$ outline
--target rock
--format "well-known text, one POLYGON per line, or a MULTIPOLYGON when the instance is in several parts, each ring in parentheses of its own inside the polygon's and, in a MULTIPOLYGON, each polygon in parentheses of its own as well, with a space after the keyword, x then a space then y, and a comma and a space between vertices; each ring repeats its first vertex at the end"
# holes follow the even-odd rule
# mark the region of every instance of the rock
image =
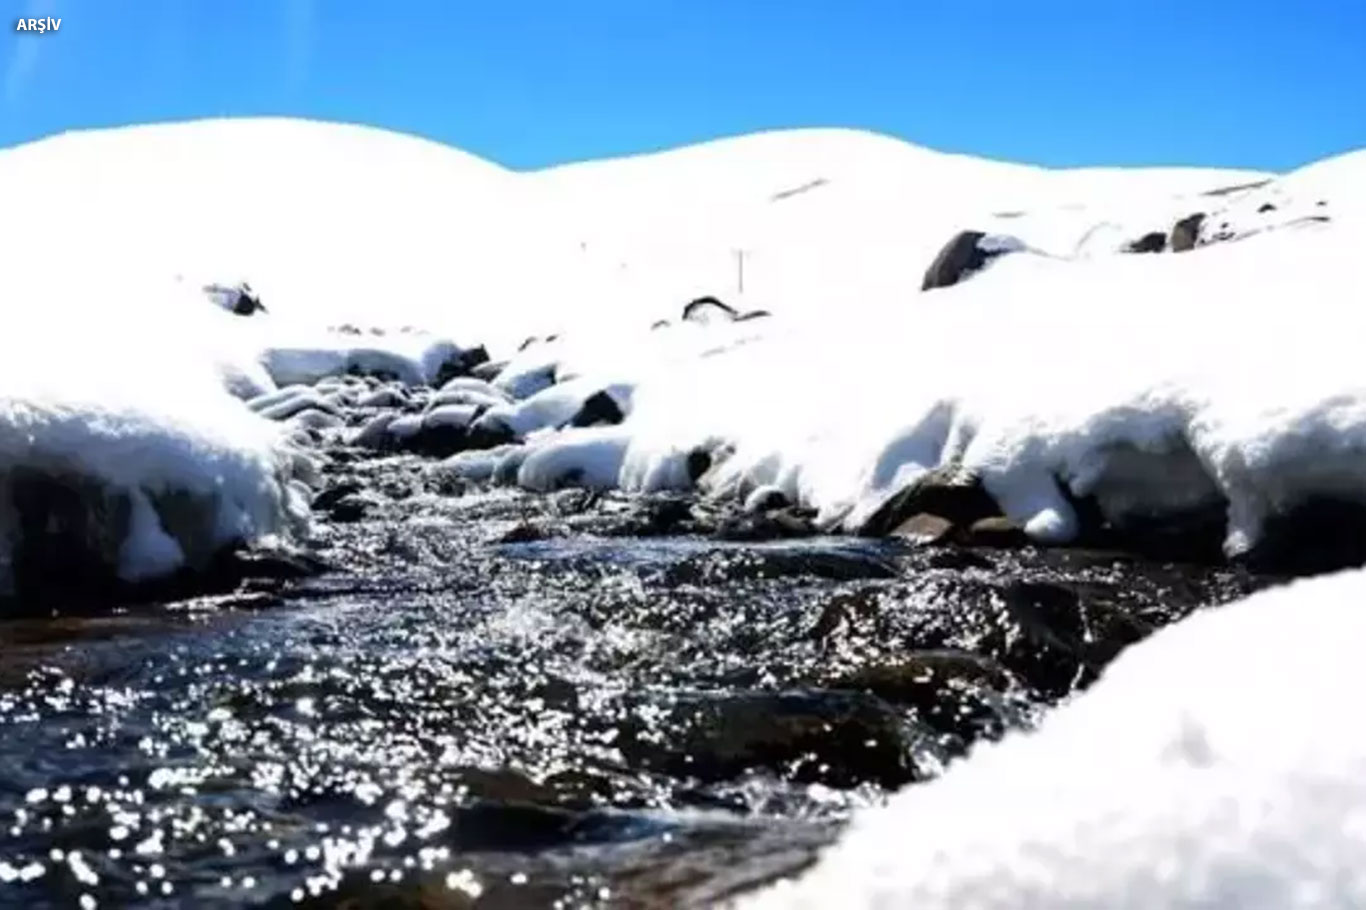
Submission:
POLYGON ((971 545, 992 547, 1011 548, 1027 546, 1030 542, 1022 527, 1005 516, 990 516, 979 519, 971 524, 966 535, 966 542, 971 545))
POLYGON ((686 467, 689 478, 695 484, 710 468, 712 464, 712 454, 704 449, 694 449, 687 454, 686 461, 686 467))
POLYGON ((732 541, 764 541, 808 537, 818 533, 815 525, 807 515, 789 506, 768 511, 733 516, 719 524, 713 534, 716 539, 732 541))
POLYGON ((408 404, 408 396, 398 387, 381 387, 365 394, 357 399, 356 406, 364 408, 402 408, 408 404))
POLYGON ((930 470, 915 482, 892 496, 867 519, 857 532, 864 536, 885 536, 911 517, 924 513, 942 518, 957 526, 967 527, 979 519, 999 515, 999 508, 977 479, 965 474, 956 465, 948 465, 930 470))
POLYGON ((586 427, 598 425, 612 425, 621 423, 625 416, 617 402, 605 391, 598 391, 587 398, 573 418, 568 422, 571 427, 586 427))
POLYGON ((288 419, 289 423, 300 428, 313 430, 330 429, 344 426, 344 420, 335 414, 315 407, 310 407, 297 413, 288 419))
POLYGON ((1125 252, 1134 253, 1159 253, 1165 250, 1167 245, 1167 234, 1158 231, 1148 233, 1126 245, 1125 252))
POLYGON ((781 488, 771 485, 765 485, 757 488, 746 497, 743 507, 744 513, 757 514, 784 508, 791 505, 789 498, 781 488))
POLYGON ((469 372, 470 376, 492 383, 507 365, 508 361, 502 360, 500 361, 491 361, 479 364, 473 367, 469 372))
POLYGON ((332 502, 327 510, 327 514, 334 522, 347 523, 358 521, 371 512, 378 504, 373 498, 362 493, 352 493, 341 497, 332 502))
POLYGON ((12 592, 20 601, 67 596, 89 596, 118 585, 117 568, 120 548, 130 528, 131 506, 128 495, 108 487, 89 477, 62 473, 51 474, 19 465, 9 471, 7 480, 9 505, 13 512, 12 546, 9 569, 12 592))
POLYGON ((713 296, 703 296, 693 300, 684 306, 681 317, 683 321, 706 324, 715 321, 733 322, 738 315, 736 310, 713 296))
POLYGON ((1311 575, 1366 565, 1366 503, 1323 497, 1303 502, 1267 519, 1258 542, 1252 549, 1235 557, 1238 563, 1259 572, 1272 572, 1298 576, 1311 575))
POLYGON ((989 235, 979 231, 968 230, 955 235, 939 252, 925 273, 922 283, 922 291, 955 285, 979 270, 1001 255, 1026 249, 1025 244, 1017 238, 1007 235, 989 235))
POLYGON ((902 522, 890 532, 890 536, 903 538, 917 545, 927 545, 945 542, 951 538, 955 530, 954 524, 949 520, 937 515, 922 512, 914 515, 902 522))
POLYGON ((667 319, 659 319, 650 325, 651 330, 656 330, 664 328, 668 328, 671 324, 667 319))
POLYGON ((739 322, 752 320, 762 318, 769 318, 772 314, 766 310, 752 310, 741 314, 735 317, 734 321, 739 322))
POLYGON ((1191 250, 1198 244, 1201 227, 1207 216, 1203 213, 1194 213, 1176 222, 1171 231, 1170 244, 1172 252, 1182 252, 1191 250))
POLYGON ((390 425, 401 416, 395 412, 388 412, 378 415, 365 424, 353 439, 352 444, 358 447, 376 450, 384 450, 390 446, 392 438, 389 432, 390 425))
POLYGON ((504 369, 493 382, 494 387, 514 399, 527 399, 538 392, 556 384, 556 364, 540 364, 514 372, 504 369))
POLYGON ((899 576, 898 568, 881 553, 851 542, 834 544, 822 541, 797 539, 741 548, 727 547, 690 556, 669 566, 660 579, 668 586, 710 584, 739 580, 808 577, 839 581, 855 581, 869 579, 890 579, 899 576))
POLYGON ((890 788, 925 777, 925 770, 918 765, 913 747, 917 740, 913 727, 885 702, 864 694, 813 690, 689 696, 676 702, 661 723, 653 708, 633 714, 623 726, 618 746, 629 763, 704 782, 733 779, 751 770, 778 771, 798 782, 848 787, 869 781, 890 788))
POLYGON ((965 752, 968 745, 982 738, 998 739, 1008 728, 1021 724, 1027 717, 1016 700, 1003 698, 1003 694, 1016 688, 1017 684, 1010 672, 989 657, 958 649, 920 650, 878 658, 867 665, 821 679, 822 685, 835 689, 853 690, 873 695, 891 704, 915 708, 917 718, 957 740, 952 749, 953 754, 965 752))
POLYGON ((215 304, 232 313, 242 316, 249 316, 257 312, 267 312, 259 297, 245 281, 231 285, 224 285, 213 283, 204 286, 203 290, 215 304))
POLYGON ((532 523, 523 521, 515 525, 495 538, 494 542, 501 544, 532 542, 543 540, 548 536, 546 530, 532 523))
POLYGON ((485 348, 481 345, 473 348, 461 350, 456 354, 445 359, 438 368, 432 384, 439 387, 452 378, 467 375, 478 365, 488 362, 490 358, 485 348))
POLYGON ((492 449, 507 445, 517 440, 517 434, 502 420, 491 414, 483 414, 469 426, 467 448, 476 449, 492 449))
POLYGON ((1268 201, 1257 208, 1257 213, 1262 214, 1268 213, 1276 210, 1276 206, 1268 201))

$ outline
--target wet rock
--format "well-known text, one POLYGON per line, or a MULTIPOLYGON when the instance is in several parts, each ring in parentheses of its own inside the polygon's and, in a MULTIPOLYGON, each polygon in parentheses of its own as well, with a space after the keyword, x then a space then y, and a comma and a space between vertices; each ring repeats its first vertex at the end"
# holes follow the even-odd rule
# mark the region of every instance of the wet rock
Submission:
POLYGON ((917 718, 953 740, 944 743, 955 754, 961 754, 969 744, 984 738, 997 739, 1008 729, 1024 723, 1029 715, 1023 699, 1006 696, 1018 685, 1008 670, 988 657, 961 650, 945 649, 911 652, 879 658, 861 667, 823 678, 820 683, 833 689, 853 690, 873 695, 891 704, 915 708, 917 718))
POLYGON ((1148 233, 1126 245, 1125 251, 1131 253, 1159 253, 1165 250, 1167 245, 1167 236, 1164 232, 1156 231, 1148 233))
POLYGON ((1301 576, 1317 574, 1366 565, 1366 503, 1323 497, 1306 501, 1271 517, 1265 522, 1260 540, 1253 549, 1236 558, 1239 563, 1256 571, 1301 576))
POLYGON ((689 697, 678 700, 661 723, 629 723, 624 727, 620 747, 628 762, 705 782, 733 778, 747 771, 761 769, 781 771, 796 781, 846 787, 869 781, 892 788, 925 776, 911 747, 917 738, 911 724, 880 699, 860 694, 813 690, 689 697))
POLYGON ((928 514, 940 517, 957 526, 967 527, 979 519, 999 515, 999 508, 977 479, 951 465, 931 470, 907 487, 892 496, 864 522, 858 533, 864 536, 885 536, 910 518, 920 514, 928 514))
POLYGON ((396 412, 388 412, 377 415, 364 425, 352 441, 352 445, 379 451, 383 451, 390 447, 393 440, 389 430, 392 423, 402 415, 396 412))
POLYGON ((713 533, 714 538, 731 541, 761 541, 808 537, 818 533, 810 515, 802 510, 791 507, 786 507, 757 513, 746 513, 730 516, 721 521, 713 533))
POLYGON ((996 258, 1006 253, 1025 249, 1025 245, 1017 238, 1006 235, 988 235, 981 231, 967 230, 955 235, 939 252, 926 271, 922 283, 922 291, 951 286, 960 282, 983 268, 996 258))
POLYGON ((978 546, 1010 548, 1025 546, 1031 542, 1022 527, 1012 520, 1004 516, 989 516, 975 521, 969 526, 966 536, 966 542, 971 545, 978 546))
POLYGON ((542 540, 549 536, 545 529, 529 522, 521 522, 495 537, 494 542, 501 544, 530 542, 542 540))
POLYGON ((10 566, 14 594, 20 601, 34 601, 50 597, 95 595, 105 586, 111 589, 119 585, 116 573, 120 548, 130 526, 131 506, 128 496, 87 477, 74 474, 51 474, 25 467, 16 467, 8 473, 8 493, 15 523, 10 566))
POLYGON ((779 486, 765 485, 757 488, 745 498, 743 509, 746 513, 755 514, 782 509, 792 505, 786 493, 779 486))
POLYGON ((878 578, 892 578, 898 575, 898 568, 882 554, 853 546, 812 541, 791 541, 755 546, 723 548, 684 558, 663 571, 662 581, 668 586, 716 584, 745 579, 769 579, 805 576, 837 581, 849 581, 878 578))
POLYGON ((940 516, 922 512, 909 517, 890 532, 890 536, 903 538, 917 545, 926 545, 944 542, 950 539, 955 531, 955 527, 951 521, 940 516))
POLYGON ((339 498, 328 506, 326 510, 327 515, 335 522, 349 523, 361 520, 373 511, 378 504, 376 500, 370 496, 362 493, 352 493, 339 498))
POLYGON ((1170 239, 1170 247, 1173 252, 1182 252, 1191 250, 1198 244, 1199 240, 1201 227, 1206 219, 1205 213, 1194 213, 1177 221, 1172 229, 1170 239))

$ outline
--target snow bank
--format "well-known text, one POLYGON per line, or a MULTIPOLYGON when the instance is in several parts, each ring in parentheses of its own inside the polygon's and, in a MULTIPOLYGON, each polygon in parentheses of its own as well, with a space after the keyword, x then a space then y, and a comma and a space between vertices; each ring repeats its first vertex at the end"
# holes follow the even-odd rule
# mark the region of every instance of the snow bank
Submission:
POLYGON ((1262 593, 1241 603, 1195 615, 1125 652, 1090 691, 1048 717, 1039 731, 980 748, 936 781, 901 792, 885 807, 864 813, 809 874, 743 904, 754 907, 819 907, 1012 908, 1186 908, 1252 910, 1356 908, 1366 904, 1366 729, 1356 721, 1366 669, 1357 652, 1366 632, 1366 572, 1357 571, 1262 593))
POLYGON ((168 284, 135 286, 91 276, 26 272, 18 263, 0 276, 0 288, 9 308, 5 333, 0 334, 0 592, 43 579, 15 577, 42 568, 32 563, 33 534, 59 535, 72 548, 64 570, 95 563, 129 581, 150 578, 205 561, 224 544, 288 535, 307 512, 297 477, 308 475, 307 460, 278 443, 278 430, 243 407, 224 386, 270 383, 229 342, 234 316, 185 296, 168 284))
MULTIPOLYGON (((1079 532, 1079 519, 1067 496, 1094 496, 1115 523, 1214 505, 1228 507, 1227 552, 1240 553, 1258 543, 1267 519, 1313 496, 1366 501, 1366 389, 1354 350, 1366 322, 1366 270, 1359 255, 1366 233, 1345 217, 1268 232, 1178 255, 1115 255, 1078 259, 1009 255, 965 284, 893 302, 828 300, 823 313, 721 326, 660 329, 655 341, 598 342, 591 358, 562 347, 555 368, 635 380, 619 483, 627 488, 689 481, 678 465, 690 452, 705 450, 719 457, 700 485, 713 494, 743 497, 761 485, 777 485, 793 500, 816 508, 824 525, 855 531, 888 497, 935 466, 957 462, 980 477, 1005 511, 1039 541, 1066 542, 1079 532)), ((540 444, 577 448, 573 434, 540 444)))

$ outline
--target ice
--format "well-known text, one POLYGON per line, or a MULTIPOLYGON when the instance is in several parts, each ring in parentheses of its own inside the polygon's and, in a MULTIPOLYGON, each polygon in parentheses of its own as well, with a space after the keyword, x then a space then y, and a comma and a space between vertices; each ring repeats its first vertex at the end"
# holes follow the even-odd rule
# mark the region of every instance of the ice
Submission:
POLYGON ((1009 735, 1001 744, 982 746, 936 781, 910 787, 883 808, 866 810, 808 874, 742 904, 747 907, 886 907, 1068 910, 1164 907, 1210 910, 1348 910, 1366 903, 1366 731, 1355 720, 1366 670, 1356 651, 1366 631, 1366 572, 1359 570, 1257 594, 1243 602, 1192 616, 1124 653, 1091 690, 1048 717, 1037 732, 1009 735))

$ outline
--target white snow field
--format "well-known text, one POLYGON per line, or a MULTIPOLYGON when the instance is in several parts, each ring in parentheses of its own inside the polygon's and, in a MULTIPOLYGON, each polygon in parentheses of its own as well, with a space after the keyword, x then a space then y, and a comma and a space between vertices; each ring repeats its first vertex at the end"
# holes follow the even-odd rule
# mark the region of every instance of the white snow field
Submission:
MULTIPOLYGON (((690 485, 686 456, 703 448, 715 466, 699 482, 712 494, 741 496, 774 484, 833 528, 853 529, 888 496, 934 465, 955 461, 978 473, 1006 511, 1039 540, 1068 541, 1078 523, 1058 485, 1096 494, 1113 519, 1227 501, 1229 553, 1255 545, 1266 517, 1313 493, 1363 497, 1363 384, 1354 369, 1360 314, 1366 157, 1351 154, 1286 176, 1192 169, 1043 169, 932 152, 890 138, 847 130, 790 130, 718 141, 675 151, 519 174, 435 143, 368 128, 279 119, 194 122, 67 134, 0 152, 0 248, 68 332, 106 308, 128 336, 161 338, 138 363, 168 385, 178 372, 156 366, 165 351, 201 341, 219 351, 230 390, 243 397, 350 367, 383 368, 409 382, 435 380, 443 362, 480 341, 504 357, 526 336, 559 336, 526 347, 494 384, 521 399, 489 414, 536 450, 517 452, 519 482, 540 489, 568 481, 640 489, 690 485), (921 275, 942 244, 965 227, 991 232, 1009 253, 960 285, 920 293, 921 275), (198 287, 244 280, 258 292, 268 312, 210 322, 147 309, 154 289, 178 281, 185 307, 208 305, 198 287), (1199 249, 1179 255, 1119 253, 1125 244, 1195 211, 1207 212, 1199 249), (629 417, 619 427, 555 432, 576 405, 605 389, 629 417), (716 294, 739 310, 765 309, 773 318, 679 324, 680 306, 696 294, 716 294), (100 291, 59 294, 57 278, 75 272, 100 291)), ((24 289, 10 296, 9 340, 30 350, 38 346, 24 289)))
POLYGON ((1039 730, 980 747, 937 780, 899 792, 883 807, 865 811, 807 874, 740 902, 746 908, 894 907, 921 910, 1146 910, 1152 908, 1219 910, 1350 910, 1366 903, 1366 732, 1356 707, 1366 676, 1357 648, 1366 634, 1366 572, 1352 571, 1264 592, 1238 603, 1194 615, 1122 653, 1090 690, 1045 718, 1039 730))

